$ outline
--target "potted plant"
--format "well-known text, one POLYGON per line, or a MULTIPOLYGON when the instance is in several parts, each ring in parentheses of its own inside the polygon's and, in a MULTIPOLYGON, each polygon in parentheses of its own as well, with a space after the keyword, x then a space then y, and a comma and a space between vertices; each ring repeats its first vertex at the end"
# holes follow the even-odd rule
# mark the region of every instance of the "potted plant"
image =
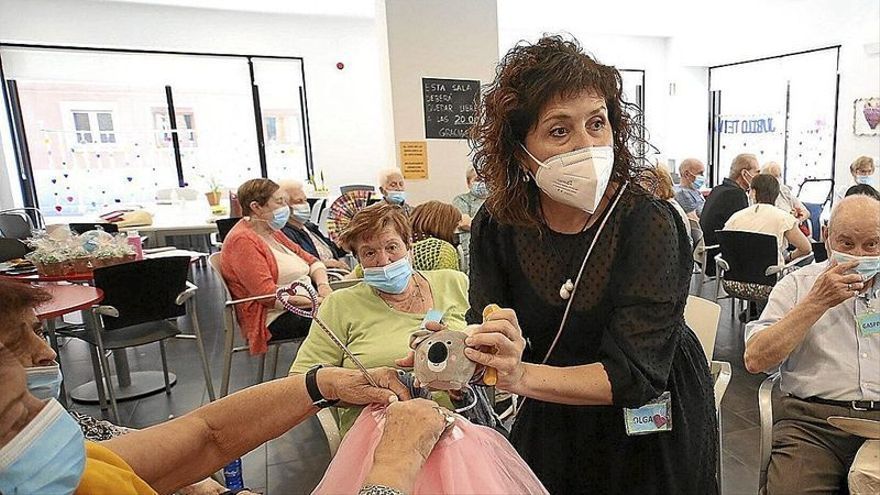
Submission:
POLYGON ((219 203, 221 195, 221 185, 214 176, 207 176, 206 179, 208 186, 209 191, 205 193, 207 199, 210 206, 217 206, 219 203))

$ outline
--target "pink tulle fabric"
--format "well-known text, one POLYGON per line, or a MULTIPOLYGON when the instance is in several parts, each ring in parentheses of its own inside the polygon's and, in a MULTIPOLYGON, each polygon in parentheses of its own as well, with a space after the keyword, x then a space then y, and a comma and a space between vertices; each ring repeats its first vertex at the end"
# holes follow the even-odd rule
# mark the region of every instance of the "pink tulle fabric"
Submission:
MULTIPOLYGON (((461 417, 457 417, 454 426, 442 436, 419 473, 412 495, 462 494, 499 495, 524 494, 544 494, 548 493, 532 471, 503 436, 490 428, 476 425, 461 417)), ((373 464, 373 454, 384 430, 385 410, 383 406, 374 405, 364 409, 353 426, 346 435, 322 480, 312 493, 320 495, 358 494, 373 464)))

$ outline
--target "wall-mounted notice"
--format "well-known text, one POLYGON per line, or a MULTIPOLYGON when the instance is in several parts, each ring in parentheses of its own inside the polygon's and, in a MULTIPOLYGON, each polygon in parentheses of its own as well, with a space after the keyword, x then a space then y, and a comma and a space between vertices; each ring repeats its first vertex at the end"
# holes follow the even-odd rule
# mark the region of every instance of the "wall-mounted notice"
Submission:
POLYGON ((479 93, 480 81, 474 80, 422 78, 424 106, 425 124, 425 135, 427 139, 465 139, 469 128, 476 122, 476 103, 479 93))
POLYGON ((399 145, 400 149, 401 168, 405 179, 428 179, 427 151, 427 141, 401 141, 399 145))

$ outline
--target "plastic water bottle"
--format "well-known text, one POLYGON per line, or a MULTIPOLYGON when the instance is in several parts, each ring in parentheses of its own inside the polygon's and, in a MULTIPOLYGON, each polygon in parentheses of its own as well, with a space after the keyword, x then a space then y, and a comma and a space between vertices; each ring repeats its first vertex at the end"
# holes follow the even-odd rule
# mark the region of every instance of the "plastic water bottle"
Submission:
POLYGON ((135 252, 137 260, 144 260, 142 241, 137 231, 129 231, 127 234, 127 242, 132 248, 135 252))
POLYGON ((223 472, 226 487, 228 490, 243 489, 244 485, 242 474, 242 462, 240 457, 224 467, 223 472))

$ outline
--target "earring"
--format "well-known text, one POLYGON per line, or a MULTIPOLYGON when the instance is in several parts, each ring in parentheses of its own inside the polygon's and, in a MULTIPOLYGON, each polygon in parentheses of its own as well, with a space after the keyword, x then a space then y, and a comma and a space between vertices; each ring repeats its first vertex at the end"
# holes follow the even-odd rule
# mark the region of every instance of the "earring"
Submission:
POLYGON ((562 300, 567 300, 570 298, 572 293, 574 289, 574 285, 571 279, 568 279, 560 288, 559 294, 562 300))

